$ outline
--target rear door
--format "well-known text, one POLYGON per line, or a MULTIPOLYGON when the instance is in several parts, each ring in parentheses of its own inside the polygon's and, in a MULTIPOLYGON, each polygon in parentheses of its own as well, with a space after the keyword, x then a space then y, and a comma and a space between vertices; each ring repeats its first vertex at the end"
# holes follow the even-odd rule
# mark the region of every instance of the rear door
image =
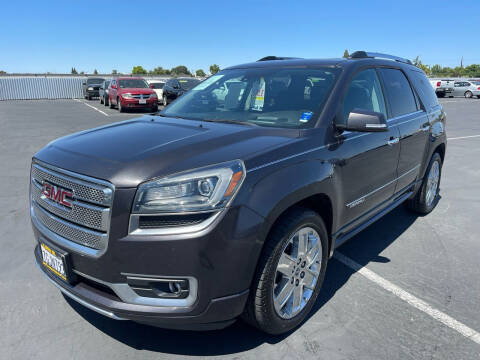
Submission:
POLYGON ((397 171, 397 182, 395 190, 396 193, 405 191, 417 178, 420 172, 427 143, 430 127, 428 116, 426 111, 420 107, 419 101, 408 79, 402 70, 393 68, 381 68, 380 70, 388 104, 389 111, 388 122, 389 127, 395 127, 399 130, 400 136, 400 153, 397 171))
MULTIPOLYGON (((366 133, 345 131, 340 138, 341 142, 336 146, 336 150, 342 155, 342 159, 339 163, 342 176, 342 183, 344 198, 344 211, 343 222, 347 224, 343 231, 348 231, 361 221, 366 213, 375 211, 393 195, 396 183, 396 171, 400 149, 398 127, 389 127, 387 132, 370 132, 366 133)), ((358 109, 379 112, 387 116, 384 96, 378 74, 374 68, 363 69, 355 75, 349 85, 343 100, 340 119, 345 123, 349 113, 354 109, 358 109)))

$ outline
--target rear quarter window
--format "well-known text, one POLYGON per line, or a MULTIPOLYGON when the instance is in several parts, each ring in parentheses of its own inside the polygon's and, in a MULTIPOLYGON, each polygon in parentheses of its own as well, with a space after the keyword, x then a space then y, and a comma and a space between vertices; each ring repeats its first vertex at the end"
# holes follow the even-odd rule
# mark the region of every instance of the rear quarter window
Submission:
POLYGON ((433 88, 429 82, 428 78, 426 76, 423 72, 412 70, 410 73, 412 82, 418 93, 420 97, 422 102, 426 108, 426 110, 429 110, 438 105, 439 105, 438 99, 433 88))

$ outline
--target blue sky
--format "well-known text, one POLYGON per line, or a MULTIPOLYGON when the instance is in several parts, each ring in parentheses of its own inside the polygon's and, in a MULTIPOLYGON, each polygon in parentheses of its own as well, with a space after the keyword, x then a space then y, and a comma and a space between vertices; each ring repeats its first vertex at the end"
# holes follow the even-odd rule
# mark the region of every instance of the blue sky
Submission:
POLYGON ((141 65, 148 70, 157 66, 168 68, 181 64, 192 70, 201 68, 208 72, 209 65, 216 63, 222 67, 255 60, 266 55, 296 56, 313 58, 324 57, 341 57, 345 48, 350 51, 362 49, 393 54, 409 58, 419 55, 425 64, 439 63, 444 66, 458 66, 463 55, 465 64, 480 63, 479 29, 480 23, 480 0, 434 1, 328 1, 267 1, 257 0, 227 1, 178 1, 172 0, 122 1, 62 1, 7 1, 2 4, 2 30, 0 34, 0 69, 9 72, 70 72, 72 65, 79 71, 92 72, 96 69, 101 72, 109 72, 113 69, 129 73, 134 65, 141 65))

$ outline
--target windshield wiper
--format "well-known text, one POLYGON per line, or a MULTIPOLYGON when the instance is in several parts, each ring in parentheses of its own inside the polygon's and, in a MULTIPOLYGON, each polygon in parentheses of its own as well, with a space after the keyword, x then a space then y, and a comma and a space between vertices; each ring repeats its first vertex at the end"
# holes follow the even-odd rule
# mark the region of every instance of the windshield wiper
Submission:
POLYGON ((214 122, 230 124, 246 125, 247 126, 259 127, 259 125, 252 123, 244 121, 239 121, 224 119, 202 119, 202 121, 210 122, 214 122))

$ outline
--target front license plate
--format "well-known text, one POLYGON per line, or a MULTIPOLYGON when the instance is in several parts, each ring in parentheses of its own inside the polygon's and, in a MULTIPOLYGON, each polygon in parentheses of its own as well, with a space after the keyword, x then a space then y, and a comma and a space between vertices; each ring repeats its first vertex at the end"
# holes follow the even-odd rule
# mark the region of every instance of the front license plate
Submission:
POLYGON ((146 104, 146 99, 139 99, 139 104, 146 104))
POLYGON ((61 278, 62 280, 67 281, 66 268, 64 258, 54 250, 42 243, 40 245, 42 257, 42 265, 44 266, 53 273, 57 276, 61 278))

